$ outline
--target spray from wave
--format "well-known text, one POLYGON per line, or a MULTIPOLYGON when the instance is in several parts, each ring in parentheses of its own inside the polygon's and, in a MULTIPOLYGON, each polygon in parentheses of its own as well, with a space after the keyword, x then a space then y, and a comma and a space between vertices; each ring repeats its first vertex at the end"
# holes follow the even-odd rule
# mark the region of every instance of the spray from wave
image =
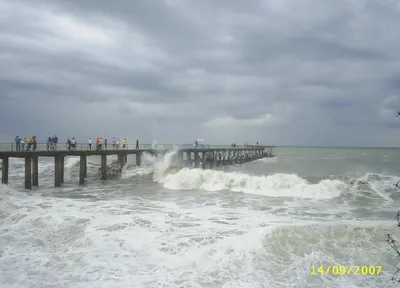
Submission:
POLYGON ((122 179, 126 179, 131 178, 137 176, 141 176, 148 175, 152 174, 154 182, 160 182, 173 162, 173 158, 177 152, 177 148, 163 155, 162 154, 154 155, 147 153, 143 154, 142 164, 140 167, 127 165, 122 169, 121 176, 122 179))

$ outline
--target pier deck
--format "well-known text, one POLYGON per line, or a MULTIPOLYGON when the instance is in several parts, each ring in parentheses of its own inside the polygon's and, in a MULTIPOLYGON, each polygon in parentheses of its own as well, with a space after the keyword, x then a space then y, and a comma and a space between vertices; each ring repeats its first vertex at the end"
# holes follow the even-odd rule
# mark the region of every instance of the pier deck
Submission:
MULTIPOLYGON (((24 158, 25 162, 25 189, 32 189, 32 186, 39 186, 38 165, 39 157, 54 157, 54 163, 55 187, 60 187, 64 180, 64 163, 65 157, 72 156, 80 156, 79 181, 79 185, 84 185, 87 177, 87 157, 92 156, 101 156, 101 180, 107 180, 107 156, 112 155, 117 155, 121 171, 127 162, 127 155, 136 155, 136 165, 141 167, 141 160, 143 153, 156 154, 164 154, 172 149, 173 145, 161 145, 169 148, 157 149, 142 149, 143 145, 138 149, 111 149, 93 150, 89 150, 87 145, 78 145, 77 150, 68 150, 63 144, 64 149, 48 150, 41 144, 37 145, 36 151, 15 151, 15 144, 11 143, 4 145, 0 145, 0 159, 2 159, 2 184, 8 184, 9 164, 9 158, 24 158)), ((275 146, 249 146, 233 147, 226 145, 205 146, 195 147, 188 145, 181 145, 176 148, 175 162, 183 163, 190 167, 200 168, 200 164, 203 169, 226 165, 243 163, 266 157, 274 157, 273 153, 275 146)))

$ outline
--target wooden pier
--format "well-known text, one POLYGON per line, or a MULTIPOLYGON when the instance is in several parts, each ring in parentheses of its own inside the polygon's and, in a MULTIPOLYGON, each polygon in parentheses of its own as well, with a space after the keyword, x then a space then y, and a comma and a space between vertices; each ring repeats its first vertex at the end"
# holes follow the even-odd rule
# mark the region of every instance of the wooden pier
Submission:
MULTIPOLYGON (((84 185, 87 177, 87 157, 96 155, 101 157, 101 180, 107 180, 107 155, 117 155, 121 171, 127 162, 128 155, 136 155, 136 165, 140 166, 143 153, 156 154, 164 154, 171 150, 135 149, 120 149, 118 150, 101 150, 97 151, 93 150, 78 150, 72 151, 68 150, 54 151, 0 151, 0 157, 2 160, 2 184, 8 184, 9 166, 9 158, 24 158, 25 162, 25 189, 32 189, 32 186, 39 186, 39 176, 38 169, 39 157, 54 157, 54 186, 59 188, 64 181, 64 165, 65 157, 72 156, 80 156, 79 175, 79 185, 84 185)), ((198 147, 178 149, 174 160, 178 163, 185 164, 190 167, 206 169, 221 166, 248 162, 265 157, 273 157, 274 146, 256 146, 234 147, 225 146, 225 148, 204 148, 198 147)))

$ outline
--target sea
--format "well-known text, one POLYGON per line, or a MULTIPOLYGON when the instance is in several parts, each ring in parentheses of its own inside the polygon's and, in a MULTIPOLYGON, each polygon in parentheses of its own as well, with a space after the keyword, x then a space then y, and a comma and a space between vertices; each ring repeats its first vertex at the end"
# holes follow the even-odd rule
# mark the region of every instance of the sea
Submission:
MULTIPOLYGON (((141 168, 136 166, 134 157, 129 156, 127 164, 119 174, 111 168, 107 180, 101 182, 99 169, 100 156, 88 157, 88 176, 85 186, 78 186, 79 157, 67 157, 65 161, 65 182, 61 188, 54 188, 53 158, 39 158, 39 186, 30 191, 24 190, 24 164, 22 159, 10 159, 9 185, 0 185, 0 287, 74 288, 127 287, 250 287, 400 287, 390 279, 397 270, 400 258, 387 242, 387 233, 400 242, 400 229, 397 225, 396 215, 399 209, 400 189, 394 186, 400 179, 400 149, 371 148, 283 147, 276 147, 274 158, 264 158, 245 164, 228 166, 209 170, 183 168, 173 170, 175 150, 158 157, 145 154, 141 168), (356 266, 366 266, 367 272, 354 275, 356 266)), ((115 163, 115 156, 109 156, 108 163, 115 163)))

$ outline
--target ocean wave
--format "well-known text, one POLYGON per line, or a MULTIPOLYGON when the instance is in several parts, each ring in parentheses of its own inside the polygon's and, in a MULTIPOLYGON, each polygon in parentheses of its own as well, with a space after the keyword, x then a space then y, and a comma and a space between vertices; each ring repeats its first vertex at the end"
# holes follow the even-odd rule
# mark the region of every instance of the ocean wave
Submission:
POLYGON ((241 192, 249 194, 254 194, 275 197, 315 198, 329 199, 339 197, 341 193, 345 191, 346 184, 339 180, 323 180, 316 184, 310 184, 304 179, 294 174, 276 174, 265 176, 255 176, 242 173, 228 173, 220 171, 211 170, 191 169, 185 168, 173 174, 167 174, 161 181, 164 188, 174 190, 189 189, 187 190, 199 189, 211 191, 229 190, 235 192, 241 192))

